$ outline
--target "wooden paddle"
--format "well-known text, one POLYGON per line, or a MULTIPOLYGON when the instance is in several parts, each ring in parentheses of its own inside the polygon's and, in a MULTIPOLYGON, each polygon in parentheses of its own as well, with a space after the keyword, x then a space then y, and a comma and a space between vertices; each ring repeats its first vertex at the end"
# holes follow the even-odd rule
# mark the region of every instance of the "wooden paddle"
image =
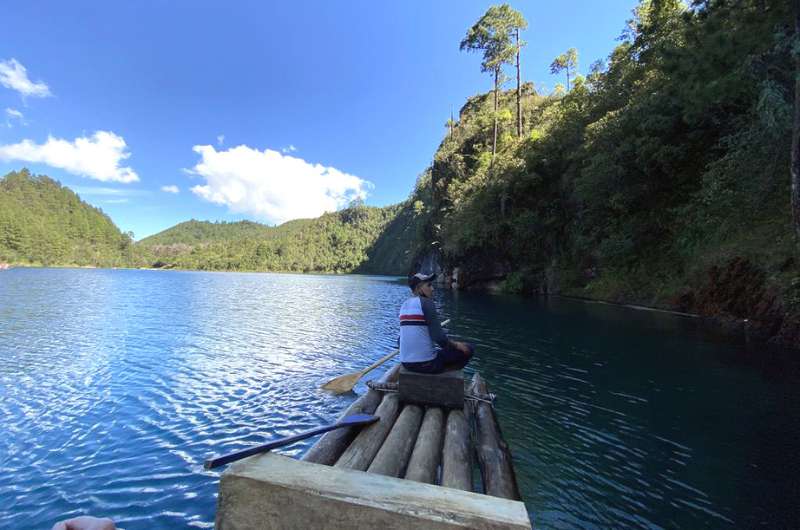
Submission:
POLYGON ((206 469, 210 469, 245 458, 252 455, 268 451, 272 449, 288 445, 297 441, 301 440, 339 428, 366 425, 379 421, 379 417, 366 414, 356 414, 345 417, 337 423, 321 427, 283 438, 258 446, 233 453, 223 456, 206 460, 204 466, 206 469))
MULTIPOLYGON (((399 353, 399 349, 395 349, 393 352, 387 355, 368 367, 360 371, 339 376, 322 385, 322 389, 338 394, 345 393, 351 391, 360 378, 361 378, 369 372, 395 356, 399 353)), ((450 319, 441 322, 441 326, 445 326, 449 323, 450 319)))

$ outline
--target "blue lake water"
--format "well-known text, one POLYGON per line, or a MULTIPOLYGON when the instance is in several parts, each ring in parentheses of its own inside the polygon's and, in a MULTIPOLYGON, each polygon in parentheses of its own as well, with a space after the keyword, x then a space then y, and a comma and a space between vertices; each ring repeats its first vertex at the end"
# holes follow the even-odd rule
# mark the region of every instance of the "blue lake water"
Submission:
MULTIPOLYGON (((408 289, 391 277, 52 269, 13 269, 0 275, 0 528, 49 528, 56 520, 82 513, 110 516, 127 529, 213 527, 219 471, 204 471, 203 459, 332 421, 355 396, 330 396, 316 388, 332 376, 360 369, 392 349, 397 335, 396 312, 408 289)), ((513 453, 520 487, 535 524, 539 528, 791 528, 800 520, 800 370, 793 356, 723 340, 704 331, 695 319, 597 304, 551 299, 529 299, 447 292, 436 294, 444 318, 451 318, 450 333, 478 344, 475 365, 498 395, 497 407, 501 426, 513 453)), ((289 447, 284 453, 299 456, 314 440, 289 447)))

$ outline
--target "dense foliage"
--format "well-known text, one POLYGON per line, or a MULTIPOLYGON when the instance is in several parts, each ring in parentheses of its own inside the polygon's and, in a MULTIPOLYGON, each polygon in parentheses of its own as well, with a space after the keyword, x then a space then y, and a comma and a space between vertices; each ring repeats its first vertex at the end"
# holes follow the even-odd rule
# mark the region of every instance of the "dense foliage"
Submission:
POLYGON ((504 288, 514 291, 554 290, 587 296, 668 305, 705 278, 708 270, 735 258, 745 259, 765 272, 766 280, 783 288, 786 301, 791 302, 798 272, 789 205, 789 167, 794 76, 791 46, 797 46, 790 3, 776 0, 712 0, 686 5, 679 0, 643 0, 606 63, 594 63, 589 74, 571 79, 571 90, 542 95, 526 84, 522 110, 525 134, 516 138, 514 93, 500 94, 498 154, 491 157, 494 113, 490 95, 473 96, 461 110, 459 121, 441 145, 423 184, 433 191, 424 206, 430 217, 427 234, 440 245, 446 265, 460 267, 465 282, 502 277, 504 288))
POLYGON ((285 271, 334 273, 355 272, 405 273, 412 256, 406 251, 411 243, 413 233, 409 227, 416 217, 404 211, 403 204, 381 208, 353 205, 349 208, 313 219, 291 221, 275 228, 247 221, 232 223, 186 222, 143 240, 136 245, 140 265, 205 270, 285 271))
POLYGON ((122 233, 104 213, 82 201, 74 192, 45 176, 34 176, 24 169, 18 172, 11 172, 0 180, 0 262, 27 264, 97 266, 109 267, 126 265, 133 260, 132 235, 122 233))
POLYGON ((157 234, 144 238, 137 244, 149 247, 179 245, 185 245, 190 246, 212 242, 237 241, 250 238, 270 238, 292 233, 297 228, 307 225, 312 220, 294 220, 275 228, 251 221, 229 222, 206 222, 193 219, 179 224, 157 234))

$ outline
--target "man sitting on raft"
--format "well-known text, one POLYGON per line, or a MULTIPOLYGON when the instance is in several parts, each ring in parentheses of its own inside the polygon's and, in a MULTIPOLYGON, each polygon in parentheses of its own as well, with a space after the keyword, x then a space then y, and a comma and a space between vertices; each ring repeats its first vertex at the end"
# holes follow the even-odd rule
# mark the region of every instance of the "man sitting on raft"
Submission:
POLYGON ((435 305, 432 299, 434 274, 426 275, 419 272, 409 277, 409 283, 413 296, 403 303, 400 310, 400 361, 406 369, 416 372, 433 374, 463 368, 472 357, 474 350, 473 346, 467 343, 450 340, 441 327, 435 305))

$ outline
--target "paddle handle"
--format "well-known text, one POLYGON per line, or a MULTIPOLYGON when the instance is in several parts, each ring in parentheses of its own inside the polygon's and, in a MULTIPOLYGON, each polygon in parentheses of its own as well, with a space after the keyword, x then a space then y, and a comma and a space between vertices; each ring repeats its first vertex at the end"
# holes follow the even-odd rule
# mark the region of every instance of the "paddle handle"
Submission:
POLYGON ((395 356, 399 353, 399 349, 395 349, 394 351, 388 354, 380 359, 370 366, 365 369, 361 372, 361 377, 362 377, 372 370, 389 360, 395 356))
POLYGON ((233 453, 220 457, 206 460, 204 467, 210 469, 254 455, 263 452, 286 445, 345 426, 349 426, 349 424, 338 423, 303 432, 296 435, 283 438, 258 446, 233 453))

